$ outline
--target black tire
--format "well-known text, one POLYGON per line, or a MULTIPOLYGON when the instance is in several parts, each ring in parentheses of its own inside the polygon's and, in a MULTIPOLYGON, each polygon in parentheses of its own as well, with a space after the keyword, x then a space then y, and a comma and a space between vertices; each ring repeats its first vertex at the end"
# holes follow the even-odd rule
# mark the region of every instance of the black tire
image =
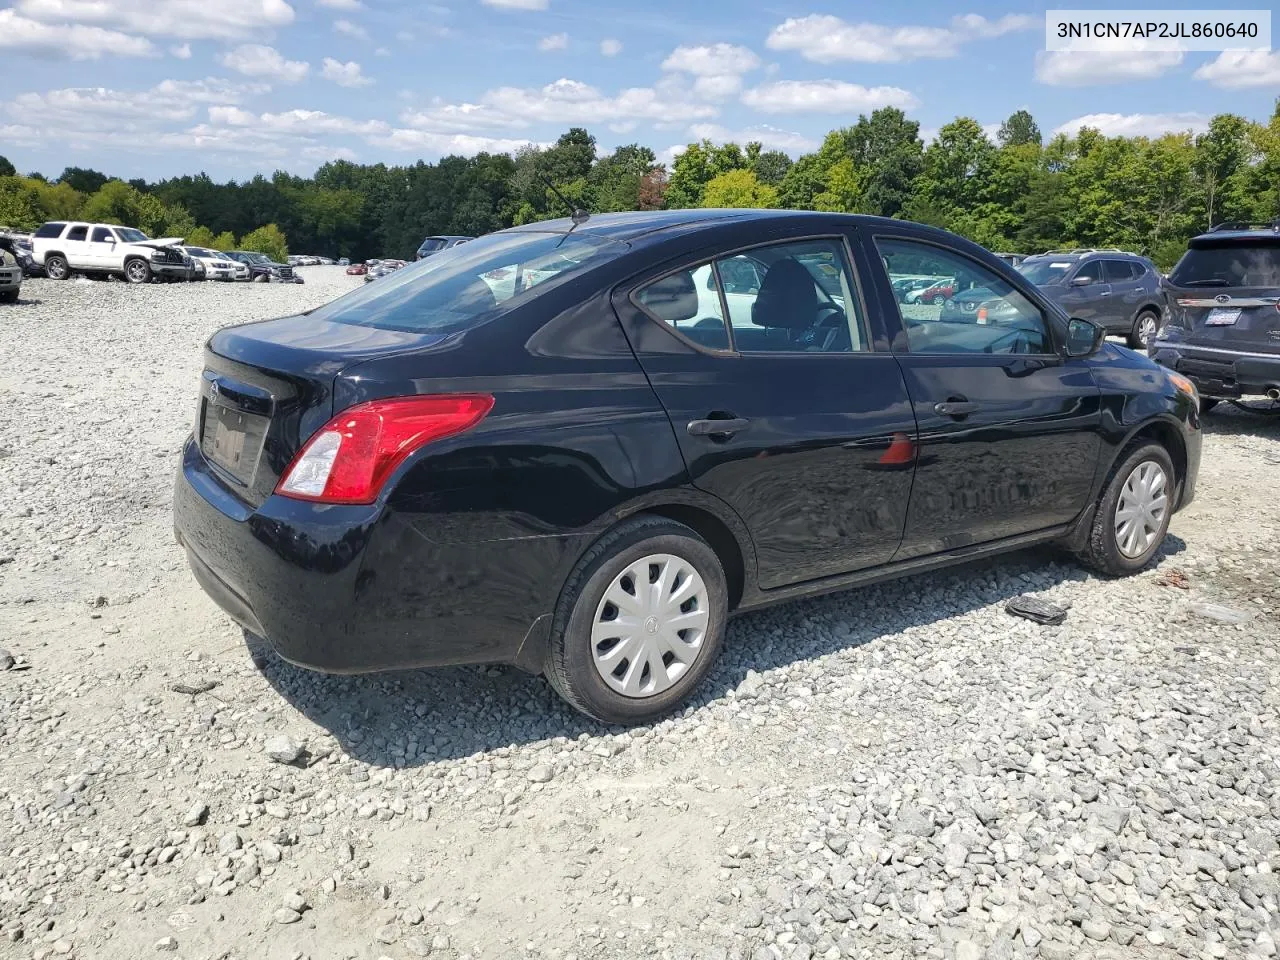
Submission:
POLYGON ((602 722, 631 725, 653 722, 681 706, 695 691, 720 654, 728 611, 728 590, 722 564, 712 548, 691 528, 661 517, 643 516, 627 521, 604 535, 577 563, 567 579, 558 601, 544 673, 554 690, 575 709, 602 722), (594 619, 607 589, 628 566, 650 554, 668 554, 690 563, 705 585, 710 610, 700 651, 686 672, 664 691, 643 697, 629 697, 612 689, 601 676, 593 660, 591 637, 594 619))
POLYGON ((124 277, 127 282, 133 284, 142 284, 149 283, 152 278, 152 272, 148 263, 140 258, 131 258, 124 263, 124 277))
POLYGON ((19 289, 7 289, 9 290, 0 291, 0 302, 11 303, 15 303, 18 301, 19 293, 19 289))
POLYGON ((1110 576, 1127 576, 1143 569, 1159 549, 1167 533, 1178 493, 1178 482, 1171 458, 1164 447, 1152 441, 1140 441, 1123 452, 1108 478, 1099 501, 1087 542, 1077 555, 1081 562, 1095 571, 1110 576), (1131 557, 1122 552, 1117 541, 1115 518, 1122 491, 1130 476, 1139 465, 1148 461, 1156 463, 1164 472, 1167 504, 1157 535, 1150 546, 1139 555, 1131 557))
POLYGON ((58 280, 65 280, 70 278, 71 272, 67 260, 61 254, 53 254, 46 257, 44 266, 46 274, 49 279, 58 280))
POLYGON ((1220 399, 1210 398, 1201 398, 1199 404, 1199 412, 1202 414, 1206 414, 1213 409, 1220 403, 1220 399))
POLYGON ((1146 350, 1147 344, 1142 340, 1141 331, 1147 321, 1154 318, 1156 325, 1156 329, 1153 333, 1158 331, 1160 317, 1158 312, 1149 308, 1140 311, 1135 318, 1133 325, 1127 336, 1127 345, 1132 349, 1142 351, 1146 350))

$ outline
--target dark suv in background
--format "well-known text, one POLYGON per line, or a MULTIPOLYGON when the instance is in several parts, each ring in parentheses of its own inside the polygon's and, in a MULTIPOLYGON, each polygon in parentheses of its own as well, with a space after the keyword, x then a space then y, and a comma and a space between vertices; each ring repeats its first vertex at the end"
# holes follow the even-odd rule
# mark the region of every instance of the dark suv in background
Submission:
POLYGON ((1151 343, 1149 352, 1156 361, 1189 377, 1199 387, 1204 410, 1226 398, 1243 406, 1270 411, 1280 409, 1280 218, 1267 224, 1224 223, 1191 240, 1189 248, 1165 281, 1169 319, 1151 343), (1266 400, 1241 401, 1248 396, 1266 400))
POLYGON ((1164 303, 1160 274, 1152 262, 1144 257, 1118 250, 1076 249, 1027 257, 1016 268, 1071 316, 1090 320, 1104 327, 1109 334, 1125 336, 1132 349, 1144 349, 1160 328, 1164 303))
POLYGON ((442 235, 426 237, 415 253, 415 261, 420 260, 468 241, 475 238, 467 236, 442 235))

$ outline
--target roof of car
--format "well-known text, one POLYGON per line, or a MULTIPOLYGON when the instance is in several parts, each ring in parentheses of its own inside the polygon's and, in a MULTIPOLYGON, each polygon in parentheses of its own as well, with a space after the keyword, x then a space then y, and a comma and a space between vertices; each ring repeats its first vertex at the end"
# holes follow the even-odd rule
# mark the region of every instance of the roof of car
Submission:
POLYGON ((1273 241, 1280 237, 1280 219, 1267 224, 1255 224, 1232 222, 1220 224, 1192 239, 1193 244, 1217 240, 1221 241, 1264 240, 1273 241))

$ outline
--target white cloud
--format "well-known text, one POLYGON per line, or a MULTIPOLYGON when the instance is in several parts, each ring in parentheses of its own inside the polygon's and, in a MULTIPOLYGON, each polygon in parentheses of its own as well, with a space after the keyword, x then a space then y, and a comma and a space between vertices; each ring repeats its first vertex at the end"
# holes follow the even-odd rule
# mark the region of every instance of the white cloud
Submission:
POLYGON ((545 52, 557 51, 567 49, 569 38, 567 33, 558 33, 556 34, 548 35, 541 38, 538 43, 538 50, 545 52))
POLYGON ((184 43, 170 48, 171 55, 178 59, 186 60, 191 58, 192 54, 190 43, 184 43))
POLYGON ((320 6, 341 10, 357 10, 362 8, 361 0, 316 0, 316 3, 320 6))
POLYGON ((257 115, 249 111, 237 107, 220 105, 208 107, 208 113, 211 123, 237 126, 251 126, 257 122, 257 115))
POLYGON ((0 50, 16 50, 44 57, 77 60, 97 59, 107 54, 120 56, 147 57, 158 55, 150 40, 99 27, 70 24, 48 24, 22 16, 12 9, 0 10, 0 50))
POLYGON ((1183 112, 1164 114, 1141 114, 1093 113, 1076 118, 1057 127, 1054 132, 1075 136, 1082 126, 1097 129, 1107 136, 1136 136, 1157 137, 1170 132, 1200 132, 1208 128, 1209 117, 1200 113, 1183 112))
POLYGON ((276 113, 263 113, 259 115, 237 108, 221 107, 209 107, 210 123, 234 126, 259 126, 279 134, 289 134, 299 136, 310 136, 333 134, 364 136, 388 134, 392 128, 386 122, 379 120, 359 120, 323 112, 297 109, 276 113))
POLYGON ((154 37, 160 36, 184 39, 236 39, 260 36, 265 31, 292 23, 296 15, 287 0, 220 0, 214 9, 204 0, 18 0, 14 7, 21 15, 43 22, 68 27, 77 25, 121 30, 129 33, 154 37))
POLYGON ((694 124, 689 129, 690 135, 699 140, 708 139, 716 143, 734 142, 741 145, 753 141, 758 141, 767 149, 776 149, 792 154, 797 154, 814 150, 819 146, 818 142, 800 134, 765 125, 761 125, 732 130, 716 124, 694 124))
POLYGON ((693 86, 693 91, 698 97, 709 100, 725 100, 737 94, 742 89, 742 77, 734 74, 700 76, 695 79, 693 86))
POLYGON ((685 123, 712 118, 718 113, 714 106, 678 96, 678 91, 652 88, 627 88, 611 96, 590 85, 570 79, 561 79, 540 88, 503 87, 485 92, 478 103, 447 103, 439 100, 425 109, 407 112, 402 118, 409 127, 442 131, 524 128, 537 123, 578 123, 582 124, 643 121, 685 123))
POLYGON ((837 80, 814 81, 778 81, 763 84, 742 93, 742 102, 748 106, 766 113, 804 112, 847 113, 858 111, 870 111, 881 107, 892 106, 909 109, 918 105, 918 99, 905 89, 889 86, 868 87, 837 80))
POLYGON ((485 5, 501 9, 537 11, 547 10, 550 0, 481 0, 485 5))
POLYGON ((512 153, 526 146, 550 147, 551 143, 514 139, 486 137, 460 133, 438 133, 414 129, 398 128, 383 136, 370 137, 369 142, 373 145, 392 149, 416 151, 442 156, 449 155, 472 156, 480 152, 497 153, 512 153))
POLYGON ((1076 51, 1041 51, 1036 55, 1035 76, 1040 83, 1052 86, 1077 87, 1155 78, 1181 63, 1184 55, 1177 51, 1076 51))
POLYGON ((761 58, 748 48, 726 43, 717 43, 712 45, 688 46, 679 46, 663 61, 661 69, 688 73, 701 76, 741 75, 761 66, 761 58))
POLYGON ((42 93, 21 93, 12 98, 9 108, 14 115, 20 117, 39 117, 41 123, 49 126, 55 135, 66 127, 85 129, 124 129, 135 130, 141 127, 154 127, 163 121, 184 121, 194 117, 197 108, 191 102, 101 88, 63 88, 42 93))
POLYGON ((369 40, 369 35, 363 27, 351 21, 344 19, 338 19, 333 24, 333 31, 360 39, 369 40))
POLYGON ((371 85, 374 81, 363 74, 361 65, 353 61, 344 63, 332 58, 325 57, 323 61, 322 75, 327 79, 343 87, 356 88, 371 85))
POLYGON ((1221 52, 1215 60, 1203 64, 1194 73, 1195 78, 1207 81, 1215 86, 1226 89, 1243 89, 1253 87, 1269 87, 1280 90, 1280 51, 1259 51, 1230 50, 1221 52))
POLYGON ((377 47, 374 52, 376 56, 383 57, 388 57, 392 56, 392 51, 385 47, 377 47))
POLYGON ((172 98, 195 103, 207 103, 230 104, 238 103, 249 97, 259 96, 271 90, 270 84, 251 82, 237 83, 218 78, 209 77, 202 80, 189 81, 167 79, 156 85, 149 93, 162 98, 172 98))
POLYGON ((836 16, 813 14, 804 17, 787 19, 770 33, 765 44, 771 49, 797 51, 806 59, 824 63, 847 61, 882 63, 957 56, 963 43, 1042 26, 1043 19, 1024 15, 1011 15, 992 21, 974 13, 954 17, 950 26, 914 26, 892 27, 869 23, 850 23, 836 16))
POLYGON ((601 41, 599 49, 602 55, 608 57, 612 57, 621 53, 623 49, 622 42, 614 38, 606 38, 601 41))
POLYGON ((273 47, 257 44, 245 44, 220 56, 219 61, 225 66, 247 76, 267 78, 286 83, 296 83, 305 77, 309 69, 309 64, 305 62, 287 60, 273 47))

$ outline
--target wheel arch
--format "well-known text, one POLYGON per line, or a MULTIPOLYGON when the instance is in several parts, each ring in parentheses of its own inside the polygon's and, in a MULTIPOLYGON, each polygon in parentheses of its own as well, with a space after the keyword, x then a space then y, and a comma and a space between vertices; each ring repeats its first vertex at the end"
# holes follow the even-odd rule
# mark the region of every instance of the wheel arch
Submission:
POLYGON ((1149 440, 1156 442, 1166 449, 1173 463, 1176 475, 1175 480, 1180 492, 1186 478, 1188 467, 1188 458, 1186 446, 1180 428, 1168 419, 1162 417, 1144 421, 1132 429, 1118 447, 1107 474, 1109 476, 1125 453, 1137 443, 1149 440))

